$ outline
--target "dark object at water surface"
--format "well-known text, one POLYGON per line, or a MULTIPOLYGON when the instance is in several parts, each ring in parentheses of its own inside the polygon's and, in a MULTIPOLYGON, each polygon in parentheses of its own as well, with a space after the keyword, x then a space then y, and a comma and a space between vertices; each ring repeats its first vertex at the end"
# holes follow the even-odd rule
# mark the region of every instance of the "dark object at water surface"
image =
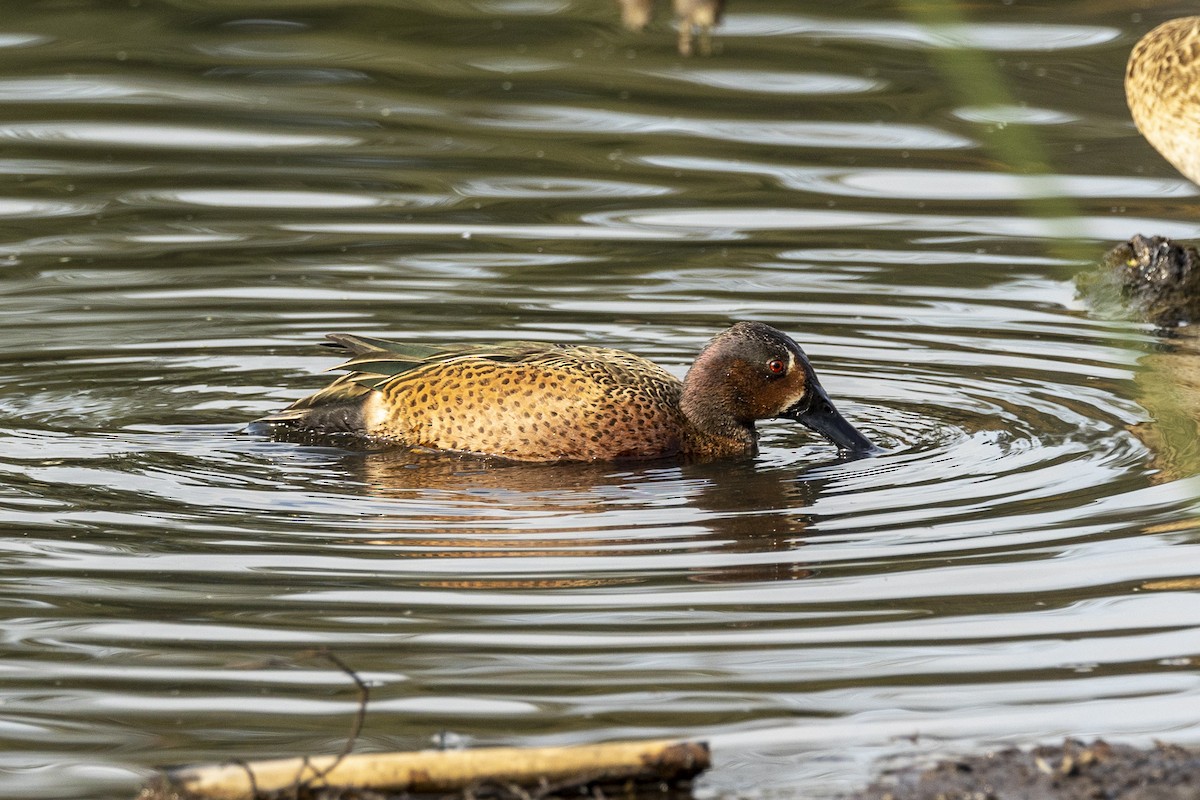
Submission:
POLYGON ((682 382, 652 362, 626 352, 606 348, 508 341, 491 345, 418 345, 336 334, 328 337, 353 357, 338 368, 349 371, 326 388, 252 424, 252 430, 267 427, 282 438, 347 435, 423 449, 471 453, 532 462, 650 459, 677 456, 705 458, 744 457, 757 453, 756 420, 786 417, 808 426, 845 451, 866 455, 876 448, 836 410, 800 347, 787 335, 763 323, 740 322, 718 335, 704 348, 682 382))
POLYGON ((1075 279, 1080 293, 1099 313, 1142 320, 1166 330, 1200 320, 1200 256, 1195 248, 1182 246, 1167 238, 1136 235, 1130 240, 1112 249, 1105 257, 1098 270, 1081 274, 1075 279))

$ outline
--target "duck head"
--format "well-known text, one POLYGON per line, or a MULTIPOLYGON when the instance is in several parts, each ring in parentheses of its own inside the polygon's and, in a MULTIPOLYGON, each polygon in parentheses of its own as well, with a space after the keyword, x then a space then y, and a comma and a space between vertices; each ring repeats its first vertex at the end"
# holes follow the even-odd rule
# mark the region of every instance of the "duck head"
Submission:
POLYGON ((758 419, 786 418, 799 422, 822 435, 841 450, 857 454, 872 453, 878 449, 839 413, 819 381, 804 352, 789 336, 766 324, 754 322, 740 322, 715 337, 700 354, 685 378, 681 403, 684 414, 701 430, 708 434, 749 441, 752 450, 757 440, 754 424, 758 419))

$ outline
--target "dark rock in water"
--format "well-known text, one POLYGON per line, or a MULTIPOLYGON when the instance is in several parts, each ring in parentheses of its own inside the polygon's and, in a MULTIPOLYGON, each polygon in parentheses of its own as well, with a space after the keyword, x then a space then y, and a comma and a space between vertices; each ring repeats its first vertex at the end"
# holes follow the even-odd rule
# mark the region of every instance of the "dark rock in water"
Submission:
POLYGON ((1079 274, 1075 281, 1080 294, 1097 312, 1106 315, 1144 320, 1164 330, 1200 320, 1200 255, 1195 248, 1182 246, 1164 237, 1148 237, 1137 235, 1130 240, 1112 249, 1105 257, 1097 270, 1079 274))
POLYGON ((1163 744, 1146 749, 1097 741, 1089 745, 1069 739, 1060 746, 1040 746, 1028 752, 1012 748, 994 753, 941 762, 925 771, 914 769, 899 772, 850 797, 854 800, 1070 800, 1194 800, 1200 796, 1200 750, 1163 744))

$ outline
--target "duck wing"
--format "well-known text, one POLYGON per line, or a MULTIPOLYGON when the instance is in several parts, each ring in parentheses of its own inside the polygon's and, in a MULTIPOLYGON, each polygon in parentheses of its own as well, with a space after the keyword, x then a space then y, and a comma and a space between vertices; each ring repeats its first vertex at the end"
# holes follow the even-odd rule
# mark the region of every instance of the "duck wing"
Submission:
POLYGON ((344 371, 349 373, 338 380, 350 380, 369 388, 375 388, 380 384, 397 376, 428 365, 466 359, 483 359, 505 363, 533 360, 554 352, 567 350, 569 346, 527 341, 511 341, 483 344, 455 344, 437 345, 421 343, 406 343, 346 334, 328 334, 328 346, 350 353, 351 358, 330 368, 329 371, 344 371))

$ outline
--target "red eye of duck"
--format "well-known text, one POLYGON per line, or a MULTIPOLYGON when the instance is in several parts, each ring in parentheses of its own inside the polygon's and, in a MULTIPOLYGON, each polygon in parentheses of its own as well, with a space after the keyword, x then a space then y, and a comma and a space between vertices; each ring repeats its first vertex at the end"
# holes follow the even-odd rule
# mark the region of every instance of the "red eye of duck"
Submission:
POLYGON ((786 370, 786 363, 780 359, 773 359, 767 363, 767 368, 770 373, 774 375, 782 375, 786 370))

